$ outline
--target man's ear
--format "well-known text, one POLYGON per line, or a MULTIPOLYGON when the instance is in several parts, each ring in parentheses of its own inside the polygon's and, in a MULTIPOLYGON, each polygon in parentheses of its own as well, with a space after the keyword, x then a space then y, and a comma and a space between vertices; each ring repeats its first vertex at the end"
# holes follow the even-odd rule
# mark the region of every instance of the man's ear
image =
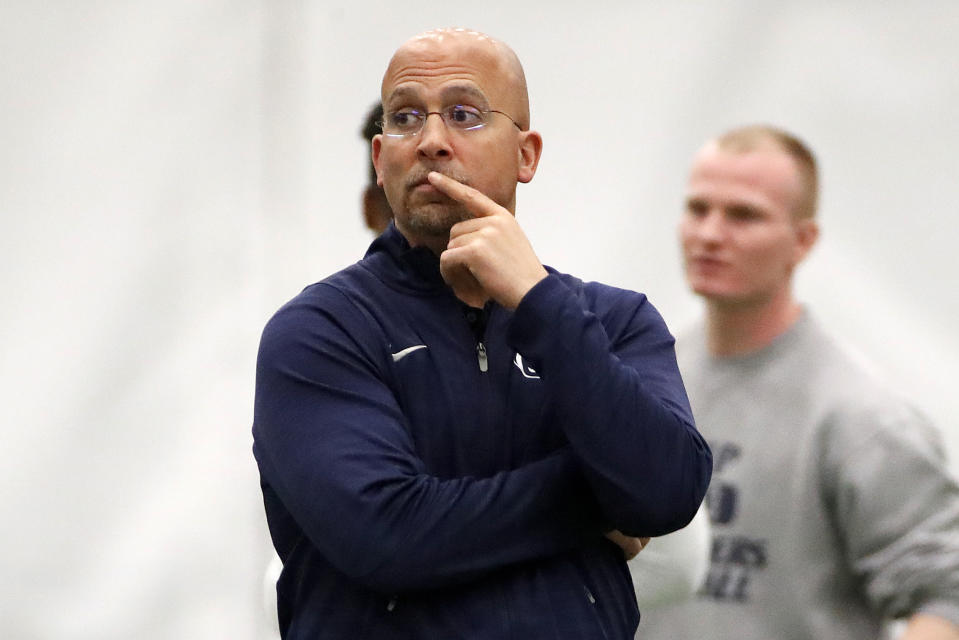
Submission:
POLYGON ((377 176, 376 184, 382 188, 383 186, 383 182, 379 164, 379 157, 381 149, 382 139, 382 134, 377 134, 372 138, 371 149, 373 165, 377 176))
POLYGON ((524 183, 530 182, 535 174, 542 151, 543 142, 541 136, 537 131, 519 131, 520 139, 518 152, 519 156, 518 181, 524 183))
POLYGON ((806 257, 817 241, 819 236, 819 228, 817 222, 812 218, 803 218, 794 223, 797 236, 796 252, 795 257, 794 264, 798 264, 806 257))

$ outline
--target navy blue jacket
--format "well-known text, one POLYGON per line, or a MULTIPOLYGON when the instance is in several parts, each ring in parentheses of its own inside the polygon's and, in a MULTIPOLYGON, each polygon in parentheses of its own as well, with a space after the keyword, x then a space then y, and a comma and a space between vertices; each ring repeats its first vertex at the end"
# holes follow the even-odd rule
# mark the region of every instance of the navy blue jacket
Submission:
POLYGON ((438 259, 425 248, 412 249, 392 225, 370 248, 363 260, 306 289, 276 313, 264 329, 258 358, 253 434, 269 528, 284 567, 277 586, 280 625, 283 638, 496 639, 632 639, 639 619, 631 581, 620 549, 602 536, 611 527, 636 536, 656 536, 681 528, 695 515, 711 475, 711 455, 694 424, 674 354, 673 339, 657 311, 643 295, 551 272, 510 312, 490 302, 484 310, 470 309, 457 300, 440 276, 438 259))

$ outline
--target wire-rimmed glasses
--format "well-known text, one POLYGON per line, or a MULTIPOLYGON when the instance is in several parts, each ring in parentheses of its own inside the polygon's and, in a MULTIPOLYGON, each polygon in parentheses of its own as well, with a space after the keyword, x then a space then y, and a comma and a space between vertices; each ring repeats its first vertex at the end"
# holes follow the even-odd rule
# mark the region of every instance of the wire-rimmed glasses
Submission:
POLYGON ((494 109, 481 109, 468 105, 452 105, 440 111, 424 111, 417 109, 407 108, 385 113, 383 120, 377 123, 381 128, 385 136, 394 137, 405 137, 417 135, 423 128, 429 115, 439 115, 449 129, 459 131, 473 131, 485 127, 489 121, 491 112, 506 116, 517 128, 521 128, 507 113, 494 109))

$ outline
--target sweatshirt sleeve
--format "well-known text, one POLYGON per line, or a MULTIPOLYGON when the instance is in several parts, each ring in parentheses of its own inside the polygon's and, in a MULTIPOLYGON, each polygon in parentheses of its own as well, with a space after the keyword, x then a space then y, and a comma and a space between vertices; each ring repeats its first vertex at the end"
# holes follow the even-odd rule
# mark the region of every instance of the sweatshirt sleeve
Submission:
POLYGON ((546 387, 553 414, 560 425, 606 518, 618 529, 633 536, 659 536, 681 528, 691 521, 704 497, 712 471, 711 451, 696 429, 675 356, 674 341, 657 310, 640 294, 596 285, 596 291, 587 291, 588 284, 577 290, 553 273, 535 286, 515 310, 508 335, 511 346, 532 362, 546 387))
POLYGON ((264 330, 258 355, 254 415, 254 450, 267 498, 275 496, 283 509, 270 522, 278 548, 295 545, 304 534, 327 560, 356 582, 388 594, 465 582, 503 566, 564 552, 601 533, 600 514, 571 453, 563 450, 524 466, 487 477, 440 478, 429 474, 417 453, 399 406, 354 329, 363 319, 339 308, 335 314, 290 304, 276 314, 264 330))
POLYGON ((947 466, 937 431, 923 416, 907 405, 902 403, 877 411, 846 411, 832 416, 831 438, 826 456, 827 498, 834 508, 835 518, 854 572, 863 582, 865 593, 874 608, 888 618, 901 618, 920 612, 938 616, 959 625, 959 486, 947 466))
POLYGON ((643 551, 627 562, 639 608, 643 613, 654 607, 661 607, 691 599, 703 584, 709 567, 711 546, 711 527, 706 506, 702 504, 695 517, 686 527, 662 537, 651 539, 643 551))

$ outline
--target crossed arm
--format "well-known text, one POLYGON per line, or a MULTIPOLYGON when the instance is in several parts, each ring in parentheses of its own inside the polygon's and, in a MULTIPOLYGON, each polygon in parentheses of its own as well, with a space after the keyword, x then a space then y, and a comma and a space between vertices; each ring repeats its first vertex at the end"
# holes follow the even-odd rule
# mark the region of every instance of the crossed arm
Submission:
MULTIPOLYGON (((575 454, 567 447, 547 457, 489 477, 441 478, 432 475, 419 457, 395 397, 372 366, 376 357, 343 329, 364 321, 345 301, 337 306, 338 292, 332 291, 321 306, 289 306, 273 318, 264 333, 258 365, 254 429, 256 455, 264 482, 277 547, 294 546, 303 534, 334 565, 358 582, 387 593, 462 583, 504 566, 554 555, 585 545, 605 533, 610 521, 601 511, 575 454), (300 328, 310 326, 309 337, 300 328)), ((639 540, 613 535, 609 538, 633 554, 638 551, 639 540)))

